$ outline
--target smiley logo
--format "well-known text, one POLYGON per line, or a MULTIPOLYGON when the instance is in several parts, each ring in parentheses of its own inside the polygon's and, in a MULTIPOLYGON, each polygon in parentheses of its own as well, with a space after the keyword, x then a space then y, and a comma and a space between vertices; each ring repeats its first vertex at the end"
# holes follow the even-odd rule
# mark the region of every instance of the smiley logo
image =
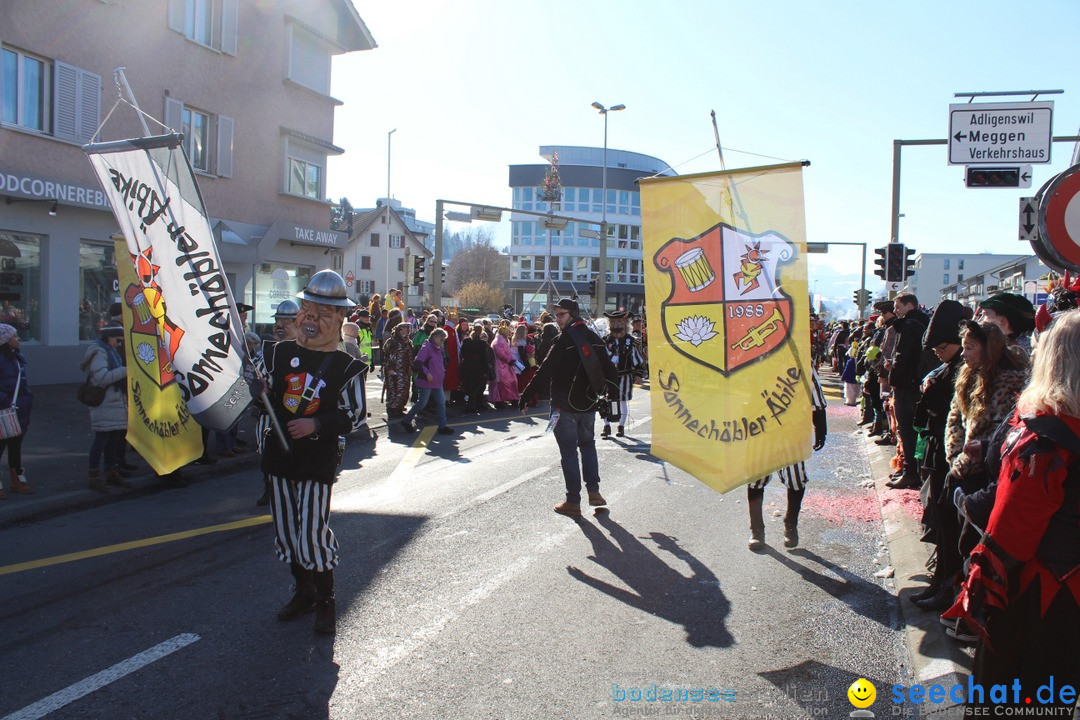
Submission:
POLYGON ((876 689, 874 685, 864 678, 858 678, 849 688, 847 693, 849 700, 853 706, 860 709, 864 709, 873 704, 876 698, 876 689))

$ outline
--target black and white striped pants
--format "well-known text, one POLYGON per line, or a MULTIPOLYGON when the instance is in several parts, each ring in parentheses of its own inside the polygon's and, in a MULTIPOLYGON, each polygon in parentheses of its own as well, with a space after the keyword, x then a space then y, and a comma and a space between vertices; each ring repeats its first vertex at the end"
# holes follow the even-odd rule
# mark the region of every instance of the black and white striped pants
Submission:
POLYGON ((296 482, 291 482, 282 477, 270 475, 272 516, 275 532, 274 548, 279 559, 287 563, 295 562, 306 569, 321 572, 333 569, 338 563, 338 542, 329 524, 331 485, 307 480, 296 482))
MULTIPOLYGON (((800 462, 793 465, 780 469, 777 473, 781 481, 788 489, 797 491, 804 489, 808 481, 804 462, 800 462)), ((772 478, 771 474, 763 477, 749 484, 750 489, 760 490, 765 488, 772 478)))

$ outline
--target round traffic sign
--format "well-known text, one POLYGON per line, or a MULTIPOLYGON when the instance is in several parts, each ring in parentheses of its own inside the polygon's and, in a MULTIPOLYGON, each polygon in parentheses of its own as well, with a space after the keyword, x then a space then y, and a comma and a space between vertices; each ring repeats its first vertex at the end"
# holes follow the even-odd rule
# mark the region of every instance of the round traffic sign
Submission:
POLYGON ((1080 163, 1069 168, 1052 179, 1040 190, 1038 223, 1041 240, 1050 254, 1060 259, 1067 269, 1080 270, 1080 163))

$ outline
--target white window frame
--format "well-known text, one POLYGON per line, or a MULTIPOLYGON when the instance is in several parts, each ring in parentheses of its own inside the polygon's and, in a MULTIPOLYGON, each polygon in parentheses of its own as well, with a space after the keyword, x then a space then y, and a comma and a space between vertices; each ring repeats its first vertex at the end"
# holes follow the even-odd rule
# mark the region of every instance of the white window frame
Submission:
POLYGON ((289 156, 288 183, 286 191, 291 194, 314 199, 319 199, 323 196, 321 190, 324 180, 324 168, 315 163, 289 156), (299 171, 299 189, 296 185, 299 171), (314 174, 314 184, 312 184, 312 174, 314 174))
POLYGON ((361 294, 370 294, 374 293, 375 289, 375 280, 359 280, 359 290, 361 294))
POLYGON ((51 134, 52 122, 49 99, 52 95, 53 81, 53 63, 49 59, 11 47, 3 46, 3 53, 0 53, 0 64, 9 52, 16 58, 15 68, 15 119, 13 124, 24 129, 43 134, 51 134), (42 65, 42 83, 37 104, 40 111, 40 125, 28 124, 25 79, 26 65, 28 60, 42 65))
POLYGON ((91 141, 100 123, 101 83, 100 76, 75 66, 4 45, 3 50, 12 53, 16 58, 16 119, 15 123, 3 122, 5 126, 14 127, 27 132, 81 145, 91 141), (42 122, 40 127, 25 124, 25 104, 21 100, 23 93, 22 81, 26 57, 44 64, 44 77, 42 122))
POLYGON ((165 125, 175 131, 183 134, 183 143, 184 149, 195 170, 203 174, 215 174, 220 177, 233 177, 233 142, 235 122, 231 117, 188 106, 180 100, 172 97, 165 97, 165 125), (190 121, 184 122, 185 115, 198 114, 206 119, 205 158, 202 164, 195 163, 195 144, 197 139, 189 129, 190 121))
POLYGON ((319 94, 329 96, 333 50, 327 42, 313 34, 293 24, 289 24, 287 34, 287 49, 286 76, 288 80, 319 94), (313 52, 306 53, 306 60, 316 59, 323 65, 316 73, 304 72, 297 64, 301 59, 300 45, 313 52), (319 54, 317 58, 313 57, 315 53, 319 54))
POLYGON ((190 42, 215 51, 235 56, 237 51, 238 17, 238 0, 168 0, 168 27, 184 36, 190 42), (195 32, 194 22, 200 9, 210 23, 209 38, 195 32))
POLYGON ((181 130, 185 150, 193 168, 205 172, 209 172, 210 166, 210 134, 211 118, 210 114, 185 105, 182 111, 181 130), (197 120, 201 120, 202 129, 201 133, 195 130, 197 120))
POLYGON ((403 247, 403 242, 404 236, 400 234, 391 234, 389 237, 389 247, 395 249, 399 249, 403 247))

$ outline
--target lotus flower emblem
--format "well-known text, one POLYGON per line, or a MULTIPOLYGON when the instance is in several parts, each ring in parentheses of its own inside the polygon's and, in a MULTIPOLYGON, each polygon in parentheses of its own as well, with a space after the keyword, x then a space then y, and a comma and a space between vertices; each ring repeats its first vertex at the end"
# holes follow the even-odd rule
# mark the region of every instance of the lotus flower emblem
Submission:
POLYGON ((714 322, 703 316, 689 316, 677 324, 675 337, 691 344, 696 347, 716 336, 714 322))
POLYGON ((149 343, 143 342, 138 344, 135 355, 144 363, 149 364, 155 360, 155 351, 149 343))

